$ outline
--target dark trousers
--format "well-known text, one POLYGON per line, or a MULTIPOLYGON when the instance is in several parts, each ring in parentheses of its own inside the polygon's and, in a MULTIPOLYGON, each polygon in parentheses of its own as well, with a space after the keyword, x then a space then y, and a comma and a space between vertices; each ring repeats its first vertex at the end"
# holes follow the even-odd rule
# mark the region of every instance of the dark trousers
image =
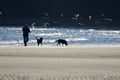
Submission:
POLYGON ((27 45, 28 39, 29 41, 28 35, 23 35, 24 42, 24 46, 28 46, 27 45))

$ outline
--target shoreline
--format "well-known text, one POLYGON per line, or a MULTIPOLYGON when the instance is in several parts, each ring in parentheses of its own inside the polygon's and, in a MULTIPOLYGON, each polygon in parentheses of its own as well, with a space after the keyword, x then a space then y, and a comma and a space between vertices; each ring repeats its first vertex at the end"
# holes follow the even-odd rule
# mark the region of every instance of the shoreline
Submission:
POLYGON ((25 45, 21 46, 0 46, 0 48, 73 48, 86 47, 120 47, 120 45, 110 45, 112 44, 108 45, 104 44, 106 45, 97 45, 99 44, 95 45, 93 45, 89 44, 91 45, 73 45, 63 46, 49 45, 45 45, 41 46, 40 44, 40 46, 34 45, 30 46, 32 45, 24 46, 25 45))

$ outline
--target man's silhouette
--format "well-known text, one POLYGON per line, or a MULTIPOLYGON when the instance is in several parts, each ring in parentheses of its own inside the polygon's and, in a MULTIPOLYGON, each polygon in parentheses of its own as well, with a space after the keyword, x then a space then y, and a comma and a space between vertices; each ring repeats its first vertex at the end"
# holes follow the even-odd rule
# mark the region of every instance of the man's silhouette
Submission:
POLYGON ((28 25, 25 25, 22 29, 23 33, 24 45, 25 46, 27 46, 27 43, 29 39, 30 28, 29 30, 28 25))

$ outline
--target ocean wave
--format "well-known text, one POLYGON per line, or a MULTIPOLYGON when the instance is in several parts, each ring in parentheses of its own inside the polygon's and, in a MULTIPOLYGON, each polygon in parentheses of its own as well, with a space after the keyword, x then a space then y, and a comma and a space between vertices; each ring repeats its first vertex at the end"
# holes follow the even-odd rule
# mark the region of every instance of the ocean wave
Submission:
POLYGON ((41 33, 37 34, 32 34, 35 36, 61 36, 63 34, 61 33, 41 33))
MULTIPOLYGON (((29 40, 28 45, 36 45, 36 41, 35 37, 43 37, 43 43, 47 45, 56 45, 56 42, 54 42, 60 38, 66 39, 69 43, 69 44, 73 45, 90 44, 120 44, 120 31, 118 30, 103 30, 87 29, 81 29, 77 28, 73 29, 69 28, 30 28, 31 30, 31 32, 29 36, 29 40)), ((4 46, 10 46, 14 45, 12 46, 21 45, 19 46, 23 45, 23 41, 22 28, 20 27, 18 28, 14 27, 16 28, 10 27, 0 27, 0 47, 1 45, 4 46)))
POLYGON ((5 45, 3 46, 7 45, 9 46, 12 45, 20 45, 24 42, 20 41, 0 41, 0 45, 2 46, 5 45))
POLYGON ((68 38, 65 40, 70 41, 84 41, 89 39, 86 38, 68 38))
POLYGON ((55 28, 29 28, 32 30, 36 30, 34 31, 39 30, 43 31, 44 29, 44 31, 49 30, 58 30, 55 28))

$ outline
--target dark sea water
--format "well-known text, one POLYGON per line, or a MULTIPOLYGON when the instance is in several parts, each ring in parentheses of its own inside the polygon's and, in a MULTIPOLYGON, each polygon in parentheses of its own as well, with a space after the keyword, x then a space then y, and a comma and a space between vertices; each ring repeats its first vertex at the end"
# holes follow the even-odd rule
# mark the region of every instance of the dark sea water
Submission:
MULTIPOLYGON (((103 30, 87 29, 75 28, 77 27, 73 28, 52 28, 54 27, 50 28, 46 28, 42 27, 40 28, 30 27, 31 33, 29 35, 29 39, 28 46, 37 46, 35 37, 39 37, 37 38, 43 37, 43 46, 55 46, 57 45, 57 41, 56 43, 55 41, 61 38, 62 39, 64 39, 68 41, 68 46, 73 46, 90 45, 120 45, 120 30, 103 30)), ((23 46, 23 41, 22 30, 22 26, 17 27, 13 26, 14 27, 4 26, 0 26, 0 46, 23 46)))

